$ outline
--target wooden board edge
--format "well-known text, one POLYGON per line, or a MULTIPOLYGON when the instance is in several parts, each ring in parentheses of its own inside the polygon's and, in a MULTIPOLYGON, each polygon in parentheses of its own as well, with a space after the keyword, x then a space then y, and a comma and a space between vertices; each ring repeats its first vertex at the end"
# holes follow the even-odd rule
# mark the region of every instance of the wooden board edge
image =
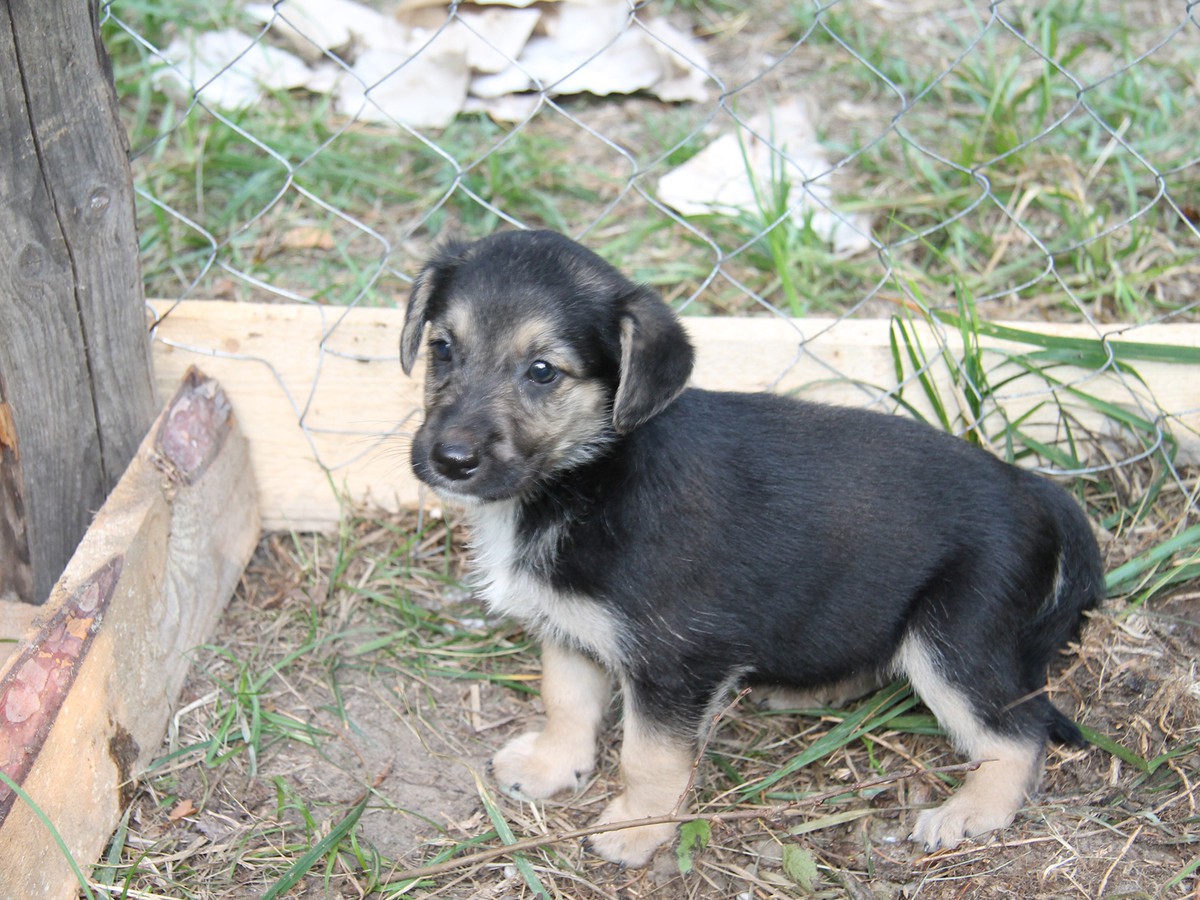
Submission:
MULTIPOLYGON (((131 795, 133 781, 158 749, 190 660, 187 651, 207 639, 258 541, 260 529, 248 448, 220 386, 194 371, 164 409, 78 547, 46 605, 39 609, 30 634, 0 667, 0 766, 53 826, 73 858, 84 871, 98 858, 131 795), (179 450, 203 448, 198 455, 179 450)), ((80 888, 71 865, 33 807, 0 784, 0 897, 74 898, 80 888)))
MULTIPOLYGON (((404 312, 388 308, 339 309, 296 303, 264 304, 193 300, 151 302, 160 317, 154 351, 160 384, 177 379, 186 366, 199 361, 222 381, 241 410, 258 483, 264 527, 274 530, 333 531, 349 510, 362 507, 393 511, 432 502, 412 476, 406 458, 407 439, 419 421, 421 400, 420 370, 410 379, 401 373, 396 351, 404 312)), ((683 317, 698 350, 694 384, 717 390, 780 390, 830 403, 869 404, 895 385, 889 319, 759 318, 683 317)), ((1136 366, 1145 383, 1109 372, 1103 398, 1145 414, 1160 407, 1183 418, 1164 422, 1180 443, 1180 462, 1200 462, 1200 372, 1189 378, 1179 366, 1147 362, 1136 366)), ((1112 327, 1105 339, 1200 347, 1200 324, 1112 327)), ((1014 323, 1006 327, 1047 335, 1095 339, 1096 331, 1090 324, 1014 323)), ((913 333, 933 352, 942 339, 953 357, 960 338, 952 328, 937 336, 926 325, 916 324, 913 333)), ((920 385, 910 386, 905 400, 928 414, 920 385)), ((943 359, 932 373, 942 386, 950 375, 943 359)), ((1009 349, 1013 343, 984 337, 985 347, 1009 349)), ((1052 414, 1053 402, 1033 416, 1052 414)))

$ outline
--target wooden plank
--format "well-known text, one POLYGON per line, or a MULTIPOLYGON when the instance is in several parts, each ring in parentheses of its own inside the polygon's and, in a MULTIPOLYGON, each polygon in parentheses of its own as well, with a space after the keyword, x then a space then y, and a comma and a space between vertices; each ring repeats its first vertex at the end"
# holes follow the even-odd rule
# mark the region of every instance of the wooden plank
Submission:
POLYGON ((153 300, 152 305, 160 314, 172 310, 156 329, 155 366, 160 389, 193 363, 200 364, 223 383, 237 409, 249 411, 239 419, 250 444, 265 529, 326 530, 337 526, 343 498, 376 503, 389 510, 416 505, 418 488, 408 472, 408 437, 415 423, 420 399, 420 383, 401 374, 398 361, 399 319, 396 310, 356 309, 338 324, 345 310, 297 304, 248 304, 190 301, 176 305, 153 300))
MULTIPOLYGON (((259 537, 257 502, 246 444, 226 397, 216 383, 191 370, 98 514, 35 621, 30 635, 0 667, 0 769, 18 784, 52 823, 83 870, 99 857, 131 794, 133 780, 157 751, 190 662, 189 650, 207 640, 259 537)), ((0 784, 0 897, 74 898, 79 888, 68 862, 32 808, 6 786, 0 784)))
POLYGON ((95 0, 77 0, 48 4, 30 0, 13 0, 0 6, 0 242, 6 250, 0 256, 0 403, 7 406, 6 460, 0 461, 0 495, 18 499, 25 516, 19 527, 0 528, 0 566, 13 559, 26 560, 33 576, 7 588, 31 602, 42 602, 99 506, 132 456, 155 413, 126 140, 119 122, 108 63, 100 41, 95 0))
MULTIPOLYGON (((897 409, 891 396, 898 384, 890 339, 891 321, 874 319, 824 320, 719 319, 687 319, 698 346, 695 384, 722 390, 775 390, 834 404, 897 409)), ((1200 367, 1143 360, 1132 362, 1136 378, 1112 368, 1099 373, 1090 368, 1063 366, 1052 370, 1052 377, 1067 387, 1052 394, 1047 380, 1006 361, 1013 353, 1028 353, 1037 347, 981 337, 988 380, 995 388, 994 398, 1012 421, 1021 420, 1021 431, 1050 445, 1062 440, 1061 414, 1070 415, 1078 437, 1089 431, 1104 438, 1113 437, 1111 422, 1093 406, 1070 391, 1075 389, 1151 420, 1164 413, 1171 417, 1162 425, 1179 443, 1179 461, 1200 464, 1200 367)), ((913 331, 932 362, 928 374, 953 417, 971 418, 970 405, 962 390, 955 387, 949 360, 963 359, 961 336, 951 329, 940 337, 920 324, 913 331), (948 352, 939 356, 939 338, 948 352)), ((1123 326, 1107 329, 1110 343, 1144 343, 1200 349, 1200 324, 1144 325, 1125 335, 1123 326)), ((1013 322, 1005 326, 1038 334, 1095 341, 1097 332, 1087 324, 1013 322)), ((910 383, 903 389, 903 401, 929 420, 936 422, 935 414, 919 383, 910 383)), ((905 366, 911 382, 913 366, 905 366)), ((1128 448, 1137 456, 1141 448, 1128 448)))
MULTIPOLYGON (((345 500, 393 509, 420 504, 423 493, 408 469, 408 440, 420 417, 421 380, 403 376, 396 357, 403 312, 392 309, 337 309, 307 305, 153 301, 152 306, 167 317, 156 327, 155 364, 160 386, 171 383, 189 365, 199 360, 222 381, 240 410, 260 490, 261 513, 266 528, 322 531, 336 527, 345 500)), ((896 385, 887 320, 784 320, 776 318, 686 318, 699 352, 693 383, 722 390, 784 390, 827 402, 865 406, 896 385)), ((1115 375, 1063 369, 1059 378, 1084 378, 1083 389, 1132 409, 1163 409, 1183 415, 1173 426, 1187 460, 1200 460, 1200 372, 1166 364, 1139 362, 1135 366, 1147 385, 1115 375)), ((1006 407, 1033 415, 1025 427, 1046 437, 1057 420, 1057 410, 1045 402, 1045 386, 1025 377, 1006 386, 1006 407)), ((1132 336, 1139 341, 1200 347, 1200 324, 1136 328, 1132 336)), ((1020 326, 1040 333, 1095 338, 1089 326, 1037 324, 1020 326)), ((1093 427, 1103 427, 1101 417, 1067 398, 1072 411, 1093 427)), ((931 415, 918 385, 905 388, 905 400, 931 415)), ((930 373, 950 398, 948 369, 942 361, 930 373)), ((927 329, 917 329, 931 356, 937 344, 927 329)), ((958 352, 956 335, 950 334, 951 354, 958 352)), ((1003 342, 988 341, 988 346, 1005 349, 1003 342)), ((1014 373, 997 369, 996 378, 1014 373)))

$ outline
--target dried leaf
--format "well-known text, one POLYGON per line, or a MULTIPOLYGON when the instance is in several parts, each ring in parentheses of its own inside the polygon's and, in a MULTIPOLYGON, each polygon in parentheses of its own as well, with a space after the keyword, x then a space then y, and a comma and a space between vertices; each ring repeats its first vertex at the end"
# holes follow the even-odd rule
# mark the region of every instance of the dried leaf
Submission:
POLYGON ((198 810, 190 798, 184 798, 178 802, 169 814, 168 819, 173 822, 177 822, 187 816, 195 814, 198 810))
POLYGON ((331 250, 335 245, 334 235, 327 229, 314 226, 300 226, 291 229, 283 235, 280 241, 281 249, 298 250, 331 250))

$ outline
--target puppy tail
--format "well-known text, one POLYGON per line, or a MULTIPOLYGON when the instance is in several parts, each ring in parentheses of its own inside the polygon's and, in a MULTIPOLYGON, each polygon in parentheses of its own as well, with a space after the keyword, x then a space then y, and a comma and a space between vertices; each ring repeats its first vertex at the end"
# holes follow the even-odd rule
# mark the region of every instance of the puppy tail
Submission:
MULTIPOLYGON (((1058 540, 1058 558, 1055 577, 1039 610, 1025 628, 1022 642, 1027 654, 1026 661, 1033 664, 1037 682, 1044 683, 1046 668, 1063 647, 1079 637, 1085 612, 1100 606, 1106 591, 1102 562, 1096 540, 1086 515, 1069 493, 1048 481, 1043 481, 1040 488, 1058 540)), ((1047 733, 1053 741, 1081 748, 1087 743, 1076 723, 1052 704, 1047 702, 1047 733)))
POLYGON ((1084 613, 1099 606, 1106 594, 1103 566, 1096 540, 1087 517, 1071 495, 1050 481, 1041 481, 1039 487, 1057 539, 1058 555, 1055 577, 1040 608, 1026 628, 1026 645, 1036 649, 1034 654, 1048 663, 1067 642, 1078 638, 1084 613))
POLYGON ((1077 724, 1069 717, 1051 704, 1050 720, 1048 724, 1048 733, 1051 740, 1059 743, 1078 748, 1086 746, 1087 742, 1077 724))

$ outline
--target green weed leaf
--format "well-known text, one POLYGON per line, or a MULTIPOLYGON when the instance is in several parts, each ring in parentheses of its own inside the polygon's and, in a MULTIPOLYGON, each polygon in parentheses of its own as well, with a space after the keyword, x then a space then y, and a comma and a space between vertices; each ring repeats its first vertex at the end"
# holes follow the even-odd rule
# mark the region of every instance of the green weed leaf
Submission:
POLYGON ((263 894, 262 900, 271 900, 283 896, 293 888, 317 862, 331 853, 337 852, 341 843, 355 828, 372 795, 368 791, 359 803, 354 806, 340 822, 332 828, 326 836, 316 843, 290 867, 288 871, 263 894))
POLYGON ((676 851, 678 867, 681 874, 686 875, 693 871, 692 853, 706 847, 711 837, 711 824, 706 820, 698 819, 683 824, 680 829, 680 839, 676 851))
POLYGON ((806 892, 810 893, 814 891, 818 875, 816 861, 811 852, 804 848, 792 844, 788 844, 783 847, 783 870, 788 879, 806 892))

